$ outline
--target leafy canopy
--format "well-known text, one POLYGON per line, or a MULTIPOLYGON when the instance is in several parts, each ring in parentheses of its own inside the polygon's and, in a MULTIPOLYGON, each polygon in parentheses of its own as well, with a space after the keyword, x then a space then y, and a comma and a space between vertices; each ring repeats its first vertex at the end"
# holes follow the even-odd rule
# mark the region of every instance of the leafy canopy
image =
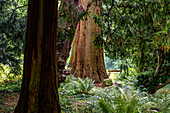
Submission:
MULTIPOLYGON (((102 28, 102 33, 96 33, 96 40, 93 42, 96 44, 102 46, 104 45, 104 48, 106 52, 106 55, 115 60, 123 60, 121 68, 128 72, 128 67, 132 67, 136 69, 138 73, 146 71, 150 71, 154 73, 152 77, 149 77, 150 74, 148 74, 149 82, 155 79, 164 78, 160 80, 154 85, 156 86, 160 83, 166 83, 170 78, 168 77, 170 68, 170 58, 169 60, 170 54, 170 50, 169 29, 170 25, 169 18, 169 2, 166 0, 125 0, 107 0, 100 2, 99 6, 101 7, 101 15, 99 16, 95 14, 94 15, 95 22, 102 28)), ((146 82, 141 84, 150 84, 146 82)))
POLYGON ((12 67, 11 72, 16 74, 16 75, 20 73, 19 69, 20 70, 21 69, 20 64, 21 64, 23 59, 22 58, 25 39, 24 36, 26 29, 26 24, 27 6, 27 0, 1 0, 0 3, 0 63, 12 67))

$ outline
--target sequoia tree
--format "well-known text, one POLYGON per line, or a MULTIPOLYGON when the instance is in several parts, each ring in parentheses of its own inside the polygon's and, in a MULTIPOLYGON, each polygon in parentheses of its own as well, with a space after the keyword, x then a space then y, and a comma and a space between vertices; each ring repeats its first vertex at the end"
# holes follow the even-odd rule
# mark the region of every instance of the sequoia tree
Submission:
POLYGON ((59 82, 60 82, 64 81, 62 79, 63 70, 65 67, 66 62, 68 57, 69 57, 69 53, 71 48, 71 46, 75 32, 75 30, 79 21, 84 15, 86 13, 82 13, 84 12, 84 9, 82 5, 79 5, 79 0, 63 0, 60 5, 59 12, 59 20, 58 29, 59 27, 58 34, 57 52, 57 73, 59 77, 59 82))
POLYGON ((74 73, 74 76, 77 77, 85 78, 88 77, 93 79, 97 83, 102 82, 104 78, 105 78, 109 77, 107 76, 104 63, 103 50, 102 48, 99 48, 93 44, 93 42, 96 36, 95 33, 96 33, 100 32, 101 28, 96 24, 95 23, 93 19, 93 14, 95 14, 99 15, 100 13, 100 8, 95 6, 97 5, 94 3, 93 2, 89 8, 88 5, 91 1, 92 0, 80 0, 80 2, 78 2, 84 6, 85 10, 89 9, 90 13, 89 14, 89 18, 88 16, 87 21, 79 21, 78 25, 77 26, 76 31, 72 45, 72 50, 71 57, 70 61, 69 66, 71 69, 71 73, 74 73))
POLYGON ((28 15, 26 41, 26 45, 24 59, 24 71, 22 84, 21 89, 20 97, 17 105, 15 111, 15 113, 56 113, 61 112, 60 106, 59 104, 59 100, 57 84, 56 67, 56 49, 57 27, 57 14, 58 0, 49 0, 51 1, 43 0, 29 0, 28 9, 28 15))

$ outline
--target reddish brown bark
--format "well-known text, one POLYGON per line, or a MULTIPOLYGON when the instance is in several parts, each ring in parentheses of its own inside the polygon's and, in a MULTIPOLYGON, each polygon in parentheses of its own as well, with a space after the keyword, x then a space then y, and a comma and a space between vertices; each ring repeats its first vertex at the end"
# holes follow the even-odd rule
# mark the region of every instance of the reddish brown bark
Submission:
POLYGON ((56 48, 57 26, 57 14, 58 0, 49 0, 51 1, 43 0, 29 0, 28 11, 27 35, 26 40, 26 45, 24 59, 24 70, 23 79, 22 83, 20 96, 19 101, 15 110, 15 113, 57 113, 61 112, 59 101, 58 91, 57 84, 58 80, 56 74, 56 48))
POLYGON ((65 0, 61 1, 61 3, 60 10, 64 9, 67 13, 69 11, 68 7, 64 7, 63 3, 64 4, 67 4, 67 6, 73 5, 73 3, 75 7, 74 11, 72 8, 73 12, 68 13, 67 18, 69 18, 69 22, 63 22, 62 17, 62 12, 59 13, 60 17, 60 18, 63 23, 59 23, 62 25, 59 26, 63 33, 63 31, 65 31, 63 35, 65 35, 67 39, 65 40, 66 39, 61 39, 61 37, 57 37, 60 38, 60 43, 58 45, 57 53, 58 57, 58 61, 57 66, 58 67, 57 71, 59 78, 59 82, 62 82, 63 81, 62 77, 63 71, 65 67, 68 56, 69 58, 69 53, 71 49, 72 39, 72 38, 74 35, 73 33, 73 36, 68 36, 65 34, 67 30, 68 31, 72 31, 72 32, 76 29, 78 21, 77 23, 72 23, 77 17, 78 19, 78 14, 80 14, 85 11, 84 10, 82 6, 83 5, 79 5, 79 0, 65 0), (73 15, 75 16, 72 16, 73 15))
MULTIPOLYGON (((94 5, 94 2, 89 9, 91 13, 90 13, 87 21, 80 21, 77 27, 73 42, 72 47, 71 59, 70 60, 69 66, 71 69, 71 73, 74 73, 75 77, 79 77, 84 78, 88 77, 93 79, 97 83, 102 82, 104 78, 108 78, 108 76, 107 76, 104 63, 103 50, 102 48, 99 48, 93 44, 93 42, 96 36, 93 34, 100 32, 101 28, 100 29, 96 23, 95 25, 93 18, 93 14, 95 14, 99 15, 100 13, 100 9, 94 5)), ((79 4, 83 4, 86 9, 88 4, 88 3, 92 1, 90 0, 81 0, 79 4)))

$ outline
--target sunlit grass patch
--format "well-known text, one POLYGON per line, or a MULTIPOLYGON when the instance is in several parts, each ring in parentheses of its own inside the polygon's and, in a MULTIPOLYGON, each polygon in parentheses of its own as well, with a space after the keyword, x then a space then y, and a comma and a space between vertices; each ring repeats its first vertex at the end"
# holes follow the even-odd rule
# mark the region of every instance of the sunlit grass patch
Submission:
POLYGON ((116 75, 120 73, 116 72, 111 72, 109 76, 109 78, 111 78, 113 82, 115 82, 117 77, 116 75))

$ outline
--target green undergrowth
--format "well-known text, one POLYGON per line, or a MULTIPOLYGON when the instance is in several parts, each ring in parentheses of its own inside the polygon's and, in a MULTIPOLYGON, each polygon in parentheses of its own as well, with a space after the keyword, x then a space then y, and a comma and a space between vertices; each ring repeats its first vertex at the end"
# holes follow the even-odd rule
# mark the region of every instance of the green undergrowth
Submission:
POLYGON ((23 71, 21 70, 17 73, 21 73, 19 74, 17 74, 17 75, 12 72, 14 71, 10 66, 6 65, 0 64, 0 83, 4 83, 5 81, 5 83, 10 81, 14 81, 15 79, 15 81, 19 79, 21 79, 21 75, 23 74, 23 71))
MULTIPOLYGON (((72 75, 68 76, 65 82, 61 84, 59 90, 58 88, 59 93, 60 103, 62 109, 62 113, 156 113, 169 113, 170 111, 170 94, 169 85, 157 91, 158 92, 154 95, 148 94, 148 93, 137 90, 130 85, 125 84, 121 85, 115 85, 103 88, 94 86, 93 81, 88 78, 84 80, 80 79, 81 78, 76 78, 72 75)), ((17 105, 17 100, 19 96, 19 93, 13 93, 15 92, 19 92, 20 90, 21 82, 21 78, 17 80, 9 81, 0 85, 0 99, 1 103, 0 107, 1 111, 10 112, 14 110, 16 103, 17 105)))
POLYGON ((145 92, 140 92, 139 90, 135 90, 133 86, 119 87, 118 85, 109 87, 102 88, 98 87, 94 87, 90 79, 87 78, 85 81, 75 78, 72 76, 68 77, 67 76, 66 82, 61 84, 61 86, 59 89, 60 103, 62 110, 63 113, 115 113, 156 113, 154 112, 161 113, 169 113, 170 111, 170 95, 169 90, 162 89, 162 91, 158 91, 155 95, 152 95, 145 92), (83 89, 89 89, 85 91, 87 93, 83 92, 83 89))
POLYGON ((7 81, 3 83, 0 83, 0 92, 10 92, 8 93, 15 92, 20 92, 21 90, 21 83, 22 79, 14 79, 16 80, 7 81))
POLYGON ((19 98, 19 93, 11 93, 7 92, 9 93, 5 92, 0 92, 0 113, 13 113, 19 98))
MULTIPOLYGON (((21 88, 22 76, 20 75, 16 75, 13 73, 11 73, 12 68, 8 66, 0 64, 0 92, 10 92, 8 93, 16 92, 20 92, 21 88)), ((22 75, 22 72, 21 73, 22 75)))

